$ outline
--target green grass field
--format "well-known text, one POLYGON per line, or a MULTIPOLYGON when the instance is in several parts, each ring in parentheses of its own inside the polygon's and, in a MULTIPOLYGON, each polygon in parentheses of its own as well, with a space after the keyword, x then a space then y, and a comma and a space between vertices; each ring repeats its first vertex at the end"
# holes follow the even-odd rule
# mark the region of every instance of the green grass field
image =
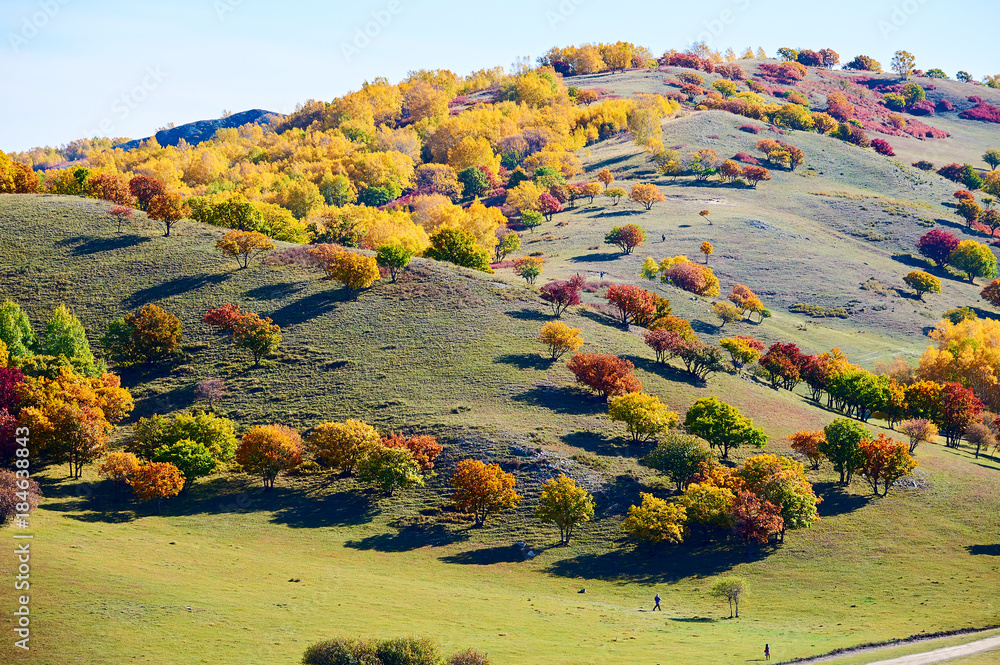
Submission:
MULTIPOLYGON (((563 363, 548 363, 535 336, 549 315, 539 298, 506 270, 490 276, 418 259, 398 284, 381 283, 354 302, 313 268, 264 262, 241 272, 213 249, 219 230, 187 222, 167 239, 145 221, 118 235, 101 202, 55 196, 0 196, 0 268, 4 297, 20 301, 38 330, 60 302, 81 317, 96 351, 107 320, 152 301, 183 319, 185 356, 171 364, 122 374, 138 403, 133 418, 115 433, 120 443, 137 417, 191 409, 197 380, 223 377, 230 393, 217 410, 245 427, 276 421, 304 430, 322 421, 362 418, 381 428, 433 432, 447 447, 428 487, 388 499, 330 475, 280 478, 274 492, 261 493, 258 480, 239 474, 211 476, 153 516, 150 505, 116 504, 90 467, 82 481, 67 481, 62 467, 42 475, 46 499, 33 517, 32 652, 28 659, 0 645, 4 661, 70 665, 97 663, 295 663, 309 643, 337 635, 434 635, 449 652, 472 646, 489 652, 497 663, 724 663, 760 660, 765 642, 779 661, 869 642, 999 623, 994 586, 1000 562, 997 461, 929 444, 918 449, 916 484, 872 501, 860 483, 840 491, 829 466, 809 474, 822 498, 821 521, 809 530, 790 532, 783 545, 748 558, 739 546, 684 545, 652 552, 634 549, 622 538, 620 519, 642 490, 667 495, 670 487, 635 461, 644 451, 628 445, 599 400, 577 389, 563 363), (519 509, 475 531, 447 510, 447 476, 455 461, 468 456, 503 460, 526 498, 519 509), (205 310, 229 301, 271 317, 284 329, 282 349, 258 369, 199 321, 205 310), (570 473, 595 494, 599 514, 567 548, 554 547, 558 534, 532 517, 541 481, 558 472, 570 473), (707 592, 717 574, 745 575, 753 589, 737 621, 707 592), (540 554, 523 562, 511 545, 521 539, 540 554), (664 599, 662 614, 649 612, 656 592, 664 599)), ((702 239, 716 245, 711 261, 725 292, 738 281, 760 293, 775 316, 761 325, 739 323, 719 330, 708 300, 650 282, 706 341, 744 332, 769 342, 794 340, 809 354, 838 347, 864 367, 900 354, 913 360, 928 345, 924 332, 949 306, 976 305, 980 286, 946 278, 942 293, 918 301, 901 292, 917 238, 934 224, 968 237, 947 204, 956 186, 937 177, 828 138, 796 132, 785 138, 807 152, 806 164, 752 190, 657 177, 646 157, 620 138, 593 146, 582 155, 589 173, 608 166, 624 184, 653 179, 668 197, 649 212, 623 203, 583 203, 523 237, 523 252, 545 252, 543 280, 582 273, 591 281, 636 282, 645 256, 696 255, 702 239), (612 224, 642 224, 650 241, 626 258, 601 243, 612 224), (787 311, 797 302, 850 308, 849 319, 813 319, 787 311), (707 207, 712 225, 696 214, 707 207)), ((586 306, 563 316, 587 339, 583 351, 615 353, 634 361, 645 388, 682 413, 695 399, 714 394, 737 406, 770 434, 769 452, 788 453, 787 435, 801 428, 820 428, 837 415, 795 394, 727 374, 694 385, 676 368, 657 366, 638 331, 625 331, 586 306)), ((750 152, 757 137, 737 130, 745 119, 710 111, 665 122, 664 144, 750 152)), ((979 142, 984 129, 950 119, 957 160, 979 142)), ((602 80, 629 93, 660 82, 629 73, 602 80)), ((0 577, 12 574, 12 558, 3 556, 0 577)), ((0 628, 9 633, 12 618, 4 611, 0 628)))

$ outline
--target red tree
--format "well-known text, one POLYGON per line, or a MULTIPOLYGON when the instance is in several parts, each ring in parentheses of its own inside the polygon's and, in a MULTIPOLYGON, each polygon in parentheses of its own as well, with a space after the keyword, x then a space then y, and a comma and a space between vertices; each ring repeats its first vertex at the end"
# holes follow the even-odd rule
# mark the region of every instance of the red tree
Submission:
POLYGON ((116 219, 118 226, 118 232, 121 232, 123 223, 128 220, 131 220, 133 216, 133 209, 125 206, 115 206, 108 210, 108 214, 116 219))
POLYGON ((946 437, 946 444, 950 447, 957 447, 958 443, 965 431, 977 418, 984 408, 983 403, 976 397, 971 389, 964 387, 957 383, 952 382, 944 384, 941 393, 943 414, 942 419, 942 432, 946 437))
POLYGON ((142 210, 146 210, 150 201, 156 196, 166 193, 165 185, 158 179, 143 175, 138 175, 129 180, 129 190, 139 203, 142 210))
POLYGON ((241 311, 239 305, 235 305, 230 303, 227 303, 220 307, 215 309, 209 309, 205 316, 203 317, 202 322, 212 326, 220 328, 224 331, 233 332, 239 323, 243 321, 247 313, 241 311))
POLYGON ((759 363, 770 375, 774 387, 782 386, 790 390, 801 380, 801 372, 807 364, 807 356, 803 355, 796 345, 792 343, 784 344, 776 343, 769 348, 767 354, 760 358, 759 363))
POLYGON ((577 381, 589 387, 603 397, 611 397, 641 391, 642 387, 641 381, 633 374, 634 363, 609 354, 581 354, 576 354, 566 366, 576 377, 577 381))
POLYGON ((554 214, 563 211, 563 206, 556 197, 549 193, 544 193, 539 196, 538 200, 540 211, 545 217, 547 221, 551 221, 554 214))
POLYGON ((784 524, 781 514, 781 508, 768 501, 762 499, 755 494, 745 491, 739 491, 733 503, 732 511, 734 530, 747 544, 748 548, 753 544, 762 544, 767 543, 771 535, 782 532, 784 524))
POLYGON ((958 245, 960 241, 954 234, 938 229, 933 229, 921 237, 918 241, 917 246, 920 254, 935 261, 935 262, 941 269, 946 264, 951 253, 958 245))
POLYGON ((550 303, 554 316, 559 317, 566 308, 580 304, 580 294, 584 281, 583 277, 578 275, 564 281, 559 280, 545 284, 540 289, 541 298, 550 303))
POLYGON ((604 297, 612 305, 618 309, 620 320, 623 326, 628 326, 632 321, 650 319, 656 312, 656 305, 653 294, 637 286, 636 285, 613 285, 609 287, 604 297))

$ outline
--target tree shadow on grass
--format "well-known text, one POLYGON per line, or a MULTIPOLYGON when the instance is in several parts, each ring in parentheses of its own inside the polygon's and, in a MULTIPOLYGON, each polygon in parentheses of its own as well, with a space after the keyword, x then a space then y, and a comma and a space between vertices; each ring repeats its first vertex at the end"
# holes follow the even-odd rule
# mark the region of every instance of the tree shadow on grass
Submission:
POLYGON ((343 289, 323 290, 308 296, 299 299, 277 310, 270 315, 271 319, 282 328, 303 323, 323 315, 335 309, 337 305, 348 301, 347 291, 343 289))
POLYGON ((258 287, 244 292, 243 297, 259 300, 277 300, 286 299, 299 292, 304 288, 303 284, 295 282, 288 282, 284 283, 271 284, 258 287))
POLYGON ((359 540, 353 540, 345 542, 345 547, 361 550, 372 550, 389 553, 407 552, 427 546, 438 547, 468 540, 468 535, 463 531, 452 530, 441 524, 433 524, 427 526, 415 525, 402 528, 398 532, 373 535, 359 540))
POLYGON ((570 257, 569 261, 577 263, 594 262, 607 262, 616 260, 626 255, 619 252, 601 252, 570 257))
POLYGON ((139 307, 150 302, 164 299, 180 295, 209 286, 219 285, 230 278, 230 273, 220 274, 203 274, 175 278, 135 292, 124 301, 130 307, 139 307))
POLYGON ((817 506, 819 515, 822 518, 849 513, 866 506, 870 501, 870 497, 851 494, 835 482, 818 482, 813 485, 816 494, 823 499, 817 506))
POLYGON ((377 505, 374 496, 357 491, 335 489, 327 492, 304 494, 300 491, 292 491, 293 495, 274 507, 275 513, 271 521, 278 524, 284 524, 293 528, 311 528, 335 526, 354 526, 367 523, 375 516, 377 505))
POLYGON ((643 210, 630 209, 626 208, 620 208, 622 209, 605 210, 597 212, 586 216, 589 218, 594 219, 621 217, 629 217, 642 214, 643 210))
POLYGON ((602 554, 585 554, 555 562, 546 569, 548 573, 562 577, 573 578, 595 579, 623 584, 634 583, 675 583, 694 576, 705 577, 721 574, 746 561, 742 547, 716 543, 701 547, 685 545, 653 548, 619 549, 602 554))
POLYGON ((79 236, 65 239, 57 242, 56 245, 72 247, 70 254, 77 257, 118 250, 150 242, 150 238, 133 234, 128 234, 104 238, 79 236))
POLYGON ((557 413, 575 415, 593 415, 606 412, 607 408, 607 401, 596 396, 584 393, 576 388, 549 384, 540 384, 512 397, 513 401, 532 405, 548 409, 557 413))
POLYGON ((617 457, 634 457, 644 455, 650 449, 632 445, 631 440, 623 437, 609 436, 602 433, 581 430, 568 433, 560 437, 564 444, 576 447, 591 453, 617 457))
MULTIPOLYGON (((135 400, 135 407, 130 417, 135 420, 143 417, 148 418, 156 414, 169 413, 178 409, 189 407, 196 401, 195 392, 196 385, 192 383, 178 386, 165 391, 139 398, 135 400)), ((124 385, 131 386, 141 383, 137 378, 130 378, 128 382, 123 381, 124 385)))
POLYGON ((549 369, 557 362, 537 354, 508 354, 497 357, 494 361, 495 363, 508 364, 523 370, 530 369, 541 370, 545 370, 549 369))
POLYGON ((891 258, 896 261, 908 266, 920 269, 928 272, 935 270, 930 261, 908 253, 902 254, 893 254, 891 258))
POLYGON ((990 545, 970 545, 965 548, 969 554, 974 555, 1000 556, 1000 544, 992 544, 990 545))
POLYGON ((513 545, 507 546, 497 546, 481 548, 439 557, 440 562, 465 565, 479 565, 483 566, 501 563, 516 563, 524 560, 521 550, 513 545))
POLYGON ((712 335, 720 332, 717 324, 711 323, 698 319, 694 319, 690 321, 691 326, 695 333, 702 335, 712 335))
POLYGON ((553 318, 550 313, 534 309, 526 308, 518 310, 506 312, 506 315, 518 320, 533 321, 548 321, 553 318))
POLYGON ((657 363, 655 360, 637 356, 628 355, 624 355, 623 358, 632 362, 637 368, 656 375, 673 382, 684 383, 694 387, 704 387, 707 383, 681 368, 668 363, 657 363))

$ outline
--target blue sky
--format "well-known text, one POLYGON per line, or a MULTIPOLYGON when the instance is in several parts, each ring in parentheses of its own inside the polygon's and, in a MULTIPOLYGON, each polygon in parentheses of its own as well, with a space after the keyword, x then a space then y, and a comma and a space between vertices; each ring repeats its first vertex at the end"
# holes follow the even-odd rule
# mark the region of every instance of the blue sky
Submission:
POLYGON ((602 2, 598 0, 510 0, 482 3, 447 0, 287 0, 278 3, 261 0, 4 0, 0 5, 0 46, 4 102, 0 106, 0 150, 18 150, 95 135, 145 137, 166 124, 218 117, 224 109, 235 111, 258 108, 285 113, 309 98, 330 100, 379 75, 397 81, 413 68, 447 68, 462 74, 484 67, 511 64, 517 56, 536 57, 555 45, 624 40, 648 46, 656 53, 704 39, 715 48, 761 46, 772 56, 780 46, 835 49, 844 61, 862 52, 887 64, 896 49, 913 51, 921 68, 941 67, 951 76, 961 68, 976 76, 1000 73, 1000 58, 994 48, 1000 5, 986 0, 843 0, 833 3, 775 0, 700 0, 696 2, 602 2), (357 38, 367 28, 372 37, 357 38))

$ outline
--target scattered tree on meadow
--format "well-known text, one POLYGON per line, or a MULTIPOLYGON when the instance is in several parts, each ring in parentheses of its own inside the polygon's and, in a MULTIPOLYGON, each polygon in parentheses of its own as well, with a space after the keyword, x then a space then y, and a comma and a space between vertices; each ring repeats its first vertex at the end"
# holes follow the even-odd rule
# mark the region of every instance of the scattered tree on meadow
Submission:
POLYGON ((595 197, 601 194, 602 189, 600 184, 595 182, 589 182, 582 185, 580 191, 582 195, 589 197, 589 203, 593 203, 595 197))
POLYGON ((580 304, 580 293, 585 280, 581 276, 577 275, 567 280, 559 280, 547 283, 540 288, 541 298, 549 303, 552 308, 553 314, 558 318, 568 307, 580 304))
POLYGON ((309 251, 326 273, 327 278, 342 283, 352 300, 356 300, 361 291, 371 287, 380 277, 376 258, 330 245, 319 245, 309 251))
POLYGON ((932 422, 924 418, 910 419, 902 421, 897 428, 899 432, 905 435, 909 438, 909 453, 913 454, 917 446, 922 442, 930 443, 935 439, 938 434, 938 427, 932 422))
POLYGON ((824 455, 821 450, 821 446, 825 440, 825 434, 823 430, 813 431, 801 430, 789 436, 791 447, 794 451, 806 457, 810 462, 813 470, 819 469, 820 463, 824 455))
POLYGON ((632 392, 612 398, 609 404, 609 418, 615 422, 623 422, 626 426, 627 431, 635 444, 641 444, 649 441, 666 431, 676 426, 679 420, 678 414, 672 411, 655 396, 640 392, 632 392))
POLYGON ((700 248, 700 252, 705 255, 705 263, 708 264, 708 260, 709 256, 713 254, 714 250, 713 245, 708 241, 702 241, 700 248))
POLYGON ((387 493, 392 494, 395 490, 424 485, 421 467, 414 457, 412 452, 408 448, 382 446, 374 450, 359 461, 357 468, 357 477, 360 482, 377 486, 387 493))
POLYGON ((974 422, 965 429, 964 437, 969 444, 976 447, 975 457, 977 460, 982 450, 986 450, 997 447, 997 439, 992 429, 983 422, 974 422))
POLYGON ((934 261, 938 268, 941 269, 946 265, 951 254, 957 247, 960 241, 954 234, 938 229, 933 229, 921 237, 918 242, 918 250, 920 254, 934 261))
POLYGON ((746 596, 748 589, 748 583, 743 578, 737 577, 726 577, 720 579, 714 583, 710 592, 712 596, 725 599, 729 603, 730 611, 730 618, 733 618, 735 608, 735 617, 739 618, 739 603, 746 596))
POLYGON ((756 188, 758 183, 762 181, 767 181, 771 180, 771 176, 769 170, 763 167, 750 165, 743 168, 743 177, 750 183, 753 188, 756 188))
POLYGON ((960 242, 950 254, 948 262, 955 267, 965 272, 970 282, 974 284, 976 276, 991 279, 996 277, 997 260, 989 246, 972 240, 965 240, 960 242))
POLYGON ((648 183, 638 183, 633 185, 629 194, 629 198, 643 206, 647 211, 651 209, 655 203, 665 201, 665 197, 656 185, 648 183))
POLYGON ((135 175, 129 182, 129 189, 131 194, 139 204, 141 210, 146 211, 152 199, 166 193, 166 189, 162 181, 152 177, 143 175, 135 175))
POLYGON ((805 475, 804 465, 789 457, 766 454, 751 457, 745 461, 743 467, 734 474, 743 481, 746 489, 762 499, 771 503, 779 508, 782 524, 779 532, 779 542, 783 542, 786 529, 807 528, 819 518, 816 506, 819 501, 805 475))
POLYGON ((563 322, 550 321, 542 326, 538 340, 550 348, 550 356, 553 361, 558 360, 564 353, 576 351, 582 345, 584 341, 579 328, 571 328, 563 322))
POLYGON ((608 168, 603 168, 597 175, 598 180, 604 185, 606 190, 615 179, 613 174, 608 168))
POLYGON ((637 247, 642 245, 646 239, 645 231, 633 223, 622 226, 614 226, 605 236, 604 243, 611 245, 618 246, 624 254, 629 255, 637 247))
POLYGON ((767 436, 762 429, 754 429, 752 419, 742 416, 735 407, 719 401, 716 396, 698 399, 689 409, 685 418, 685 427, 689 433, 704 439, 713 448, 719 448, 722 452, 722 459, 728 459, 729 450, 749 445, 760 449, 767 444, 767 436))
POLYGON ((225 256, 236 258, 240 269, 246 269, 253 258, 275 248, 273 241, 267 235, 254 231, 247 231, 233 230, 228 232, 217 241, 216 246, 225 256))
POLYGON ((515 232, 504 227, 498 229, 497 233, 498 237, 498 241, 494 249, 495 253, 495 261, 499 263, 509 254, 518 251, 521 247, 520 236, 515 232))
POLYGON ((825 439, 819 443, 820 452, 828 458, 840 476, 840 485, 849 486, 853 475, 860 467, 863 462, 860 451, 861 442, 871 439, 871 433, 859 422, 843 418, 837 418, 824 428, 825 439))
POLYGON ((188 213, 187 205, 180 194, 169 192, 152 197, 146 209, 148 218, 158 222, 165 228, 164 236, 169 238, 172 227, 179 221, 185 218, 188 213))
POLYGON ((720 347, 726 350, 730 355, 733 366, 738 370, 757 361, 760 358, 761 352, 764 348, 764 344, 751 336, 745 335, 739 335, 735 337, 720 339, 720 347))
POLYGON ((901 79, 907 79, 914 69, 915 59, 912 54, 904 50, 897 50, 894 54, 891 64, 892 69, 901 79))
POLYGON ((619 187, 609 187, 605 192, 605 196, 606 196, 612 199, 612 203, 616 206, 619 202, 621 198, 626 196, 627 192, 623 188, 619 187))
POLYGON ((206 448, 218 465, 234 460, 237 444, 234 421, 209 413, 201 412, 196 414, 180 414, 172 418, 160 415, 139 419, 135 426, 132 439, 126 443, 125 449, 147 461, 153 459, 158 448, 171 446, 185 440, 192 441, 206 448))
POLYGON ((376 429, 363 421, 349 419, 344 422, 327 422, 318 424, 306 438, 306 447, 320 462, 329 467, 339 469, 346 474, 351 474, 363 459, 383 446, 381 437, 376 429))
POLYGON ((434 468, 434 461, 443 450, 443 446, 439 444, 434 436, 426 435, 415 435, 407 437, 400 433, 393 432, 387 437, 383 438, 381 442, 383 446, 391 448, 404 448, 409 451, 420 467, 421 471, 428 471, 434 468))
POLYGON ((382 245, 377 249, 376 260, 378 266, 389 271, 392 283, 396 282, 399 274, 409 265, 414 255, 413 251, 399 244, 382 245))
POLYGON ((941 284, 938 278, 926 272, 918 270, 913 270, 903 277, 903 281, 915 291, 918 299, 922 300, 923 294, 929 292, 936 293, 940 293, 941 289, 941 284))
POLYGON ((260 318, 257 314, 248 312, 238 321, 233 332, 233 342, 236 347, 249 351, 254 359, 254 367, 258 367, 262 359, 274 353, 277 349, 282 339, 280 327, 268 317, 260 318))
POLYGON ((642 460, 643 464, 662 473, 674 484, 679 492, 685 490, 696 475, 715 462, 715 455, 700 439, 695 436, 669 432, 660 439, 656 447, 642 460))
POLYGON ((265 491, 271 489, 278 474, 296 466, 302 461, 302 447, 301 438, 297 432, 289 427, 277 424, 262 426, 255 426, 243 435, 236 452, 236 460, 247 473, 260 476, 263 480, 265 491))
POLYGON ((622 527, 630 537, 641 544, 655 546, 661 543, 679 544, 683 541, 686 530, 686 508, 680 503, 669 503, 648 493, 642 492, 640 506, 630 506, 627 517, 623 520, 622 527))
POLYGON ((560 545, 568 545, 574 528, 577 524, 591 520, 594 515, 594 500, 590 493, 578 486, 574 480, 560 473, 559 478, 550 478, 543 486, 535 516, 542 521, 555 523, 560 531, 560 545))
POLYGON ((118 233, 121 233, 122 227, 124 223, 132 220, 134 212, 133 208, 122 206, 114 206, 108 210, 108 214, 116 219, 118 233))
POLYGON ((543 260, 541 257, 529 256, 515 259, 514 264, 514 273, 525 279, 528 285, 532 285, 542 272, 543 264, 543 260))
POLYGON ((577 382, 584 384, 604 398, 614 397, 628 393, 641 391, 643 383, 633 374, 634 364, 630 361, 608 354, 588 354, 578 353, 567 364, 567 368, 575 375, 577 382))
POLYGON ((984 161, 990 166, 991 170, 995 170, 1000 164, 1000 150, 994 149, 990 149, 985 152, 982 157, 984 161))
POLYGON ((455 490, 452 496, 452 500, 460 510, 474 515, 476 528, 482 527, 488 517, 503 510, 516 507, 522 498, 514 491, 516 481, 513 475, 503 471, 498 464, 486 464, 478 460, 466 459, 459 462, 450 480, 450 484, 455 490))
POLYGON ((743 319, 743 313, 735 306, 727 302, 715 302, 712 307, 715 314, 720 320, 720 330, 728 323, 732 323, 743 319))
POLYGON ((184 477, 176 466, 167 462, 149 462, 138 467, 131 475, 128 481, 136 496, 143 501, 156 500, 157 514, 161 513, 162 500, 176 496, 180 493, 184 485, 184 477))
POLYGON ((858 449, 860 459, 857 473, 866 479, 873 490, 875 496, 886 496, 889 490, 897 480, 909 474, 919 465, 910 455, 906 445, 887 436, 880 432, 876 439, 867 438, 859 444, 858 449), (879 488, 880 482, 884 488, 880 493, 879 488))
POLYGON ((623 284, 616 284, 609 287, 604 297, 614 308, 618 310, 620 323, 626 328, 632 323, 652 317, 656 312, 656 305, 653 294, 635 285, 623 284))
POLYGON ((492 272, 489 266, 489 255, 487 251, 478 246, 474 235, 466 230, 447 228, 440 228, 430 236, 431 246, 424 252, 424 256, 438 261, 445 261, 484 272, 492 272))
POLYGON ((215 404, 221 401, 226 393, 226 386, 224 380, 219 378, 210 378, 199 381, 196 385, 195 392, 196 398, 207 400, 210 410, 214 409, 215 404))
POLYGON ((101 340, 107 355, 120 364, 125 365, 155 362, 176 353, 182 336, 182 326, 179 318, 154 304, 148 304, 139 310, 129 313, 123 318, 118 318, 109 322, 107 332, 101 340))

